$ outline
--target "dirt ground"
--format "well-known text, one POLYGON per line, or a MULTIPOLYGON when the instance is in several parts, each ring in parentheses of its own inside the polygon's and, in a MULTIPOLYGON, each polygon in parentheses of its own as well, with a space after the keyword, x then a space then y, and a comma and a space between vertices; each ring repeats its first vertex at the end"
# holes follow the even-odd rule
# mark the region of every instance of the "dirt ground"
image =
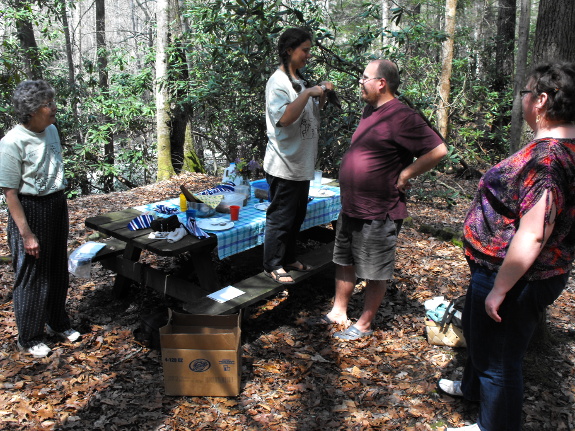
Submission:
MULTIPOLYGON (((328 270, 246 310, 242 325, 242 389, 238 397, 171 397, 164 394, 160 353, 134 337, 143 317, 162 307, 178 308, 178 303, 141 286, 133 285, 127 299, 121 302, 110 295, 114 275, 95 263, 91 280, 71 278, 68 306, 75 327, 84 335, 79 343, 67 344, 47 339, 54 350, 50 357, 39 360, 20 354, 15 347, 17 334, 12 307, 12 273, 10 264, 0 265, 0 428, 10 430, 372 430, 429 430, 474 423, 478 406, 437 393, 436 382, 440 377, 456 378, 461 376, 467 351, 428 344, 424 330, 424 301, 440 294, 451 299, 464 293, 469 274, 459 246, 422 226, 459 231, 476 183, 444 176, 436 184, 421 184, 427 191, 428 200, 410 202, 411 219, 402 228, 394 281, 376 319, 374 338, 356 342, 340 342, 333 338, 330 330, 306 325, 306 318, 328 312, 333 295, 333 273, 328 270), (442 192, 460 191, 455 207, 448 206, 442 192)), ((525 430, 575 430, 575 325, 573 321, 575 290, 573 282, 549 310, 548 323, 554 342, 543 351, 531 351, 525 361, 525 430)), ((196 191, 213 184, 216 179, 194 174, 130 191, 90 196, 70 201, 70 250, 87 240, 91 232, 86 230, 82 220, 91 215, 175 196, 181 183, 196 191)), ((223 287, 261 271, 261 249, 217 261, 223 287)), ((146 255, 149 264, 176 272, 187 270, 187 258, 161 259, 146 255)), ((350 318, 358 318, 364 295, 360 282, 350 304, 350 318)), ((5 238, 6 212, 0 213, 0 255, 9 256, 5 238)))

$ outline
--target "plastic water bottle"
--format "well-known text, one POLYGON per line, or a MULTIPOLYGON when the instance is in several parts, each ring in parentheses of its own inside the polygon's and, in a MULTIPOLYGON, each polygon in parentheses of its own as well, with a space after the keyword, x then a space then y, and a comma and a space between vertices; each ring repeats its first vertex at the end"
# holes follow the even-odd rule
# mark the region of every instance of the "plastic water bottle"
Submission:
POLYGON ((231 162, 233 163, 230 163, 229 167, 224 170, 222 181, 223 183, 230 182, 228 181, 234 182, 234 180, 237 175, 235 171, 235 163, 231 162))

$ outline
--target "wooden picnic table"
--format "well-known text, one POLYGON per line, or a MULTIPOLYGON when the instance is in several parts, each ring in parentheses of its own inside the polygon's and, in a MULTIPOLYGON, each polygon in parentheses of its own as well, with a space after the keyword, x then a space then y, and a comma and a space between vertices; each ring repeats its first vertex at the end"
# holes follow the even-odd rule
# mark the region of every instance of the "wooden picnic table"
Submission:
MULTIPOLYGON (((149 239, 150 229, 129 230, 127 224, 136 217, 160 205, 178 206, 177 199, 154 203, 87 218, 85 224, 89 228, 103 233, 115 238, 93 258, 100 261, 104 267, 117 273, 113 292, 120 297, 132 281, 148 286, 163 294, 173 297, 183 302, 183 309, 194 314, 229 314, 283 290, 287 287, 275 282, 266 276, 263 272, 234 284, 243 294, 222 304, 206 296, 224 287, 220 284, 214 260, 239 253, 262 244, 265 230, 265 212, 254 209, 259 200, 252 198, 240 212, 240 219, 233 228, 225 231, 209 232, 210 238, 202 239, 189 235, 172 244, 163 239, 149 239), (193 266, 190 270, 196 273, 198 284, 166 272, 139 261, 143 250, 162 256, 176 257, 188 252, 193 266), (213 249, 217 250, 218 257, 214 256, 213 249)), ((338 187, 322 187, 334 195, 313 199, 308 205, 308 213, 300 234, 301 239, 315 239, 323 244, 300 258, 315 268, 310 272, 290 272, 297 283, 331 266, 334 231, 326 226, 337 218, 340 207, 338 187)), ((229 215, 216 213, 215 217, 229 218, 229 215)), ((178 214, 178 218, 184 221, 185 214, 178 214)))

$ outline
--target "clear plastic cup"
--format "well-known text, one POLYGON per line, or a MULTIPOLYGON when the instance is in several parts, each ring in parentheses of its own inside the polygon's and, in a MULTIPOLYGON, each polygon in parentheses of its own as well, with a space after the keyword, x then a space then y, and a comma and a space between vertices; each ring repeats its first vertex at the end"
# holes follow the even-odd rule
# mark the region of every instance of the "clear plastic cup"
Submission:
POLYGON ((321 187, 322 181, 322 171, 320 170, 316 170, 315 172, 314 170, 314 175, 313 186, 316 187, 321 187))

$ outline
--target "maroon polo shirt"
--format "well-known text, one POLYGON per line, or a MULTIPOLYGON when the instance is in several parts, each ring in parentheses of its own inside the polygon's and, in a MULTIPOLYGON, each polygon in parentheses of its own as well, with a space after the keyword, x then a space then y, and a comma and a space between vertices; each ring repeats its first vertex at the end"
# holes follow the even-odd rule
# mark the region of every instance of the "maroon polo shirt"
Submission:
POLYGON ((425 122, 420 115, 397 99, 393 99, 378 108, 367 105, 364 110, 358 126, 352 138, 351 145, 343 157, 339 177, 341 190, 342 212, 351 217, 372 220, 384 220, 388 214, 392 220, 404 219, 407 215, 405 195, 397 190, 396 185, 400 172, 413 162, 414 158, 424 155, 442 143, 441 139, 425 122))

